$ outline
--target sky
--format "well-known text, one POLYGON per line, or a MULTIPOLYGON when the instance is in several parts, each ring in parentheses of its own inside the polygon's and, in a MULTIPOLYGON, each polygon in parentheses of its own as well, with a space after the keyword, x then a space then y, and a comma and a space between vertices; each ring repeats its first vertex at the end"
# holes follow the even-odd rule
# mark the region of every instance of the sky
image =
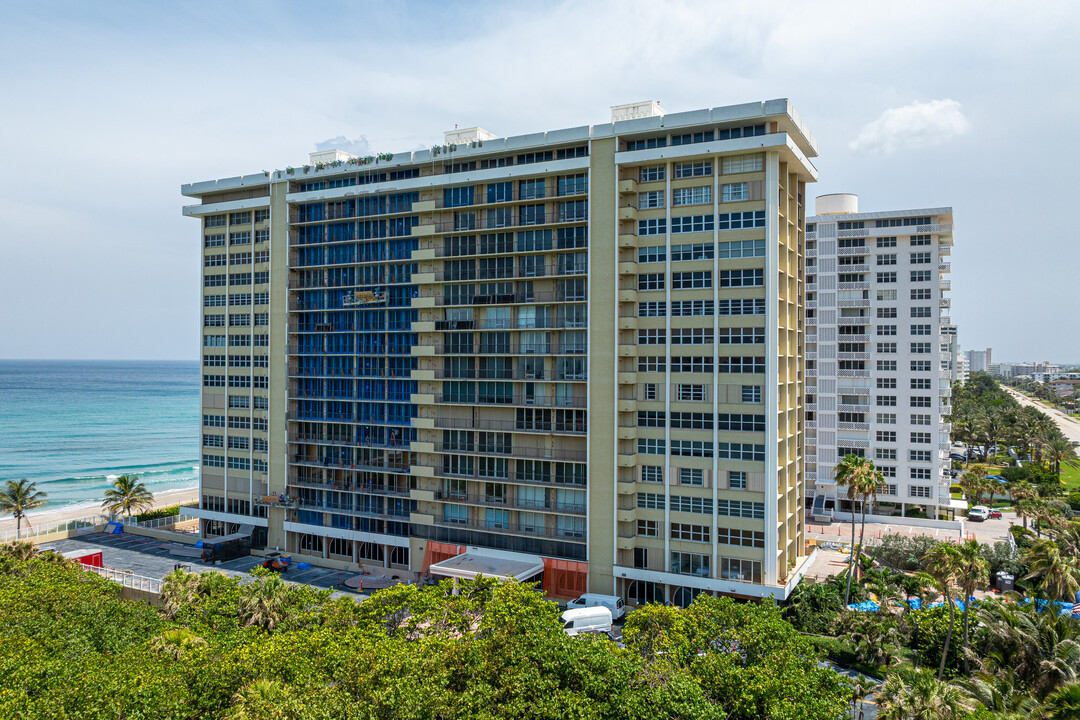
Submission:
POLYGON ((1080 115, 1080 3, 1068 0, 1026 3, 960 0, 894 3, 832 1, 680 2, 394 2, 390 3, 204 2, 0 2, 0 160, 0 358, 195 359, 199 356, 200 236, 198 221, 183 217, 180 184, 302 165, 313 150, 330 146, 374 152, 404 152, 440 143, 446 129, 478 125, 502 136, 608 122, 610 105, 654 99, 670 112, 789 97, 819 143, 819 181, 807 194, 857 192, 861 211, 953 207, 952 314, 964 349, 993 347, 995 360, 1080 361, 1076 284, 1080 252, 1074 215, 1078 190, 1075 121, 1080 115))

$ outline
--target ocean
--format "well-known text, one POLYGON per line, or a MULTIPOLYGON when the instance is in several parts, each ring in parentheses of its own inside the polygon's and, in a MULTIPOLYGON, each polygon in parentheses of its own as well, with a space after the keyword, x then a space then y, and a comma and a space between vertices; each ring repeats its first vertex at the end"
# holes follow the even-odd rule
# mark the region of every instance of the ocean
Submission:
POLYGON ((200 367, 197 361, 32 361, 0 360, 0 480, 27 478, 48 494, 48 510, 80 506, 97 507, 115 477, 125 473, 138 475, 151 492, 198 486, 199 444, 200 367))

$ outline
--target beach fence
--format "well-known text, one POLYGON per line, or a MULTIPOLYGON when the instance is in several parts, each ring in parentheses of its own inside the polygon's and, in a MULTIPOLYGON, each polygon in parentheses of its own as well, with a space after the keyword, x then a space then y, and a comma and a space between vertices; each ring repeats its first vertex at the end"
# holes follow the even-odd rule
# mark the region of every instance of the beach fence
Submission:
POLYGON ((83 569, 94 573, 123 587, 155 595, 160 595, 162 588, 162 580, 105 567, 96 567, 83 564, 83 569))
POLYGON ((136 527, 146 529, 166 529, 197 520, 195 516, 183 514, 158 518, 138 523, 136 516, 109 514, 96 514, 74 519, 45 524, 26 525, 18 533, 17 539, 15 530, 0 532, 0 543, 14 541, 18 539, 30 541, 48 536, 63 535, 70 537, 93 533, 98 528, 110 522, 118 523, 126 527, 136 527))

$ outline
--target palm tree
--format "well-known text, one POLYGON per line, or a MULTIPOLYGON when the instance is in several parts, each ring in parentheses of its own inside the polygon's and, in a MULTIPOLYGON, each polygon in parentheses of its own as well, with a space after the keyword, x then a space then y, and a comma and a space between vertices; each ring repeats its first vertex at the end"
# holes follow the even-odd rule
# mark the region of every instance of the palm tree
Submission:
POLYGON ((130 517, 133 511, 144 511, 153 505, 153 496, 137 476, 125 474, 118 477, 113 486, 105 491, 105 499, 101 504, 112 513, 124 513, 130 517))
POLYGON ((980 587, 988 580, 989 572, 989 563, 982 554, 982 546, 975 540, 971 540, 958 546, 960 563, 957 574, 963 595, 964 608, 963 615, 963 644, 965 673, 970 675, 969 658, 969 613, 971 605, 971 597, 976 588, 980 587))
POLYGON ((154 637, 151 641, 151 648, 176 660, 182 660, 192 651, 199 648, 207 647, 208 643, 189 629, 185 628, 168 629, 160 635, 154 637))
POLYGON ((949 609, 949 623, 938 672, 937 679, 941 681, 944 674, 945 663, 952 637, 955 620, 955 606, 951 596, 951 592, 955 585, 962 561, 959 548, 948 543, 939 543, 924 555, 923 559, 926 564, 927 573, 932 577, 942 592, 949 609))
POLYGON ((861 711, 864 705, 866 697, 872 693, 880 684, 868 677, 863 675, 848 676, 847 682, 850 687, 852 695, 852 718, 855 719, 861 716, 861 711), (856 704, 858 704, 860 711, 860 715, 856 715, 856 704))
POLYGON ((1059 688, 1044 698, 1043 702, 1039 707, 1036 717, 1040 720, 1074 720, 1080 716, 1080 683, 1075 683, 1059 688))
POLYGON ((164 602, 163 609, 164 613, 168 619, 173 619, 193 603, 196 596, 200 575, 195 573, 189 573, 181 569, 177 569, 165 576, 162 583, 161 598, 164 602))
POLYGON ((1080 462, 1074 449, 1071 442, 1062 434, 1059 432, 1045 444, 1046 459, 1053 464, 1054 470, 1060 485, 1061 469, 1061 465, 1065 464, 1071 467, 1077 466, 1080 462))
POLYGON ((883 720, 958 720, 966 716, 971 708, 960 689, 935 677, 929 669, 917 670, 901 667, 889 674, 875 696, 879 706, 878 719, 883 720))
POLYGON ((270 577, 257 577, 255 581, 242 586, 239 604, 239 617, 244 627, 256 627, 266 631, 273 631, 285 617, 291 589, 277 575, 270 577))
POLYGON ((21 523, 27 512, 45 506, 47 494, 36 489, 36 483, 30 482, 25 477, 17 481, 7 480, 0 492, 0 514, 11 514, 16 520, 16 539, 19 539, 21 532, 21 523))
POLYGON ((849 560, 849 568, 844 603, 845 607, 849 602, 852 577, 858 567, 857 560, 861 550, 861 543, 856 547, 855 540, 854 504, 857 499, 862 503, 863 525, 863 532, 865 528, 866 501, 872 497, 876 497, 877 486, 883 479, 880 472, 876 470, 873 462, 864 457, 850 454, 844 457, 835 469, 834 477, 837 484, 848 488, 848 497, 852 507, 852 554, 849 560))
POLYGON ((1038 496, 1037 490, 1028 481, 1018 481, 1009 485, 1009 492, 1014 501, 1014 509, 1019 517, 1023 520, 1023 526, 1026 531, 1027 527, 1027 519, 1029 515, 1026 511, 1026 506, 1021 508, 1021 501, 1032 500, 1038 496))
POLYGON ((1066 557, 1060 551, 1056 543, 1050 539, 1036 541, 1028 551, 1025 558, 1029 566, 1029 572, 1024 579, 1034 579, 1039 590, 1044 596, 1051 600, 1073 601, 1080 586, 1080 560, 1074 556, 1066 557))
POLYGON ((33 557, 37 554, 37 547, 30 541, 15 540, 0 545, 0 556, 7 556, 16 561, 26 561, 33 557))
POLYGON ((976 613, 983 631, 981 639, 981 666, 985 672, 1042 696, 1065 684, 1077 681, 1080 668, 1080 625, 1071 616, 1039 611, 1036 604, 1009 603, 987 598, 977 606, 976 613))

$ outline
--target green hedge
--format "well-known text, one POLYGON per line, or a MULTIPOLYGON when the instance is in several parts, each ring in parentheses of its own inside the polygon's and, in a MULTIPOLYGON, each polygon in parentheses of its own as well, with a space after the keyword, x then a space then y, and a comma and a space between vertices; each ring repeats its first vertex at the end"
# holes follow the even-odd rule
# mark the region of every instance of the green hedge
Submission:
POLYGON ((138 515, 136 518, 138 522, 142 522, 167 517, 176 516, 180 514, 180 504, 154 509, 138 515))

